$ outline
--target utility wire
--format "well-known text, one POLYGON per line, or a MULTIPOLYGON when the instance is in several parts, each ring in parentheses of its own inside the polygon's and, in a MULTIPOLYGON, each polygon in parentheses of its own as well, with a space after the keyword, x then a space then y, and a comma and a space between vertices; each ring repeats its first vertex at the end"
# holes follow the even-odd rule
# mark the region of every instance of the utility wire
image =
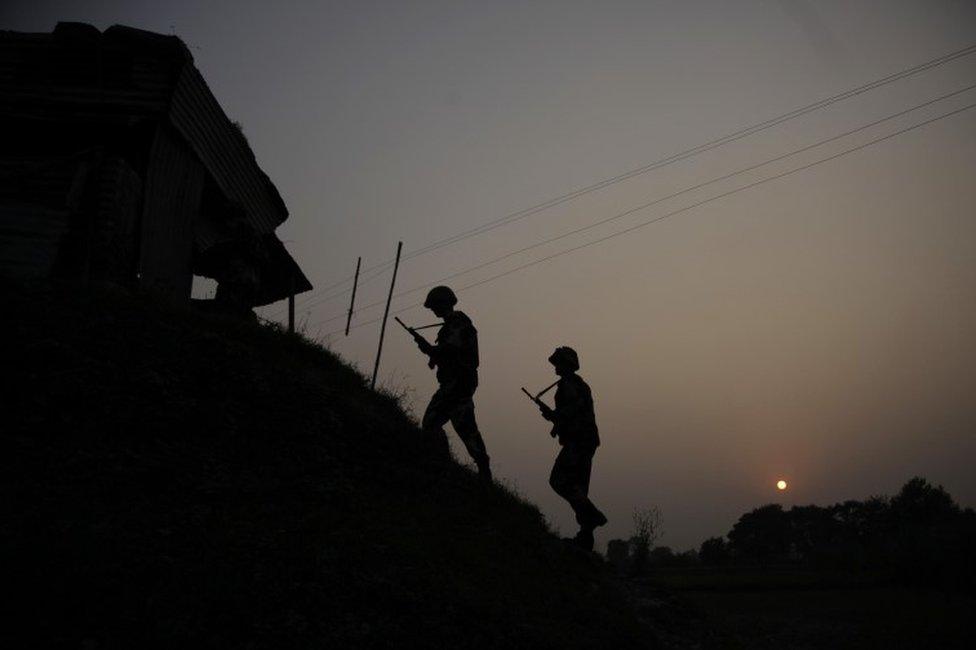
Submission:
MULTIPOLYGON (((402 262, 517 221, 595 191, 741 139, 822 108, 916 74, 945 64, 976 52, 976 44, 966 47, 857 87, 823 99, 672 155, 584 187, 579 188, 530 207, 506 215, 432 243, 403 255, 402 262)), ((381 273, 392 265, 393 259, 365 268, 363 273, 377 270, 381 273)), ((351 281, 354 277, 350 276, 321 290, 328 291, 351 281)), ((324 298, 323 302, 348 293, 350 289, 324 298)), ((304 300, 311 300, 314 294, 309 294, 304 300)), ((305 304, 302 309, 307 309, 310 305, 305 304)), ((378 276, 372 275, 370 280, 378 276)))
MULTIPOLYGON (((534 249, 592 229, 677 197, 755 170, 762 167, 778 162, 882 124, 931 105, 951 98, 976 88, 976 84, 972 84, 861 126, 743 168, 682 189, 611 216, 529 245, 424 284, 396 293, 393 298, 399 298, 457 278, 534 249)), ((360 307, 360 312, 385 304, 383 300, 360 307)), ((345 313, 316 322, 317 325, 343 318, 345 313)))
MULTIPOLYGON (((719 194, 597 239, 536 259, 500 273, 464 286, 455 291, 462 292, 494 281, 564 255, 569 254, 626 234, 728 196, 747 190, 766 183, 786 177, 861 150, 971 109, 976 108, 976 102, 963 107, 899 130, 892 133, 832 155, 764 179, 759 180, 719 194)), ((397 314, 419 307, 423 303, 416 303, 391 312, 397 314)), ((381 319, 377 318, 357 324, 356 328, 377 322, 381 319)), ((345 330, 338 330, 325 335, 331 336, 345 330)))
MULTIPOLYGON (((327 295, 313 298, 314 295, 323 292, 338 288, 352 280, 354 276, 349 277, 308 294, 304 299, 306 302, 299 307, 303 310, 307 310, 312 307, 320 305, 345 296, 350 294, 352 290, 351 287, 337 291, 327 295)), ((360 272, 359 288, 369 283, 384 273, 387 269, 392 268, 392 261, 388 263, 381 263, 372 267, 368 267, 360 272)), ((276 310, 269 316, 276 317, 285 313, 287 307, 276 310)))
MULTIPOLYGON (((304 310, 308 310, 314 307, 351 294, 351 287, 323 297, 316 298, 300 307, 304 310)), ((368 275, 364 275, 361 271, 361 278, 359 282, 359 288, 375 279, 384 273, 391 266, 387 266, 373 267, 373 272, 368 275)), ((279 315, 285 312, 280 310, 273 315, 279 315)), ((365 308, 357 308, 355 312, 361 311, 365 308)))

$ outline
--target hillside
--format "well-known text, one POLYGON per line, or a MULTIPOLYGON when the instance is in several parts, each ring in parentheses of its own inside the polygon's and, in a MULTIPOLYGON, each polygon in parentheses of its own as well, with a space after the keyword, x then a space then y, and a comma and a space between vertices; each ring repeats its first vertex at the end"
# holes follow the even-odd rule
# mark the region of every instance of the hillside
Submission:
POLYGON ((6 311, 3 449, 3 555, 13 561, 5 585, 16 601, 0 637, 3 647, 131 648, 135 647, 298 648, 326 647, 565 648, 654 647, 653 636, 640 623, 600 562, 563 544, 548 531, 538 510, 500 487, 484 485, 447 455, 443 440, 425 440, 393 398, 370 392, 361 376, 322 347, 268 327, 185 311, 173 311, 120 295, 81 299, 6 289, 2 292, 6 311))

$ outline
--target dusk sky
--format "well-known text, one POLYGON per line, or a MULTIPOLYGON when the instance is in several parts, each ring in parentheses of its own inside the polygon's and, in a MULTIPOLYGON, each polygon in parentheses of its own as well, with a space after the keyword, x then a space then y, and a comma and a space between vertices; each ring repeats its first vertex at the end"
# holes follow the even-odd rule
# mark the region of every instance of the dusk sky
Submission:
MULTIPOLYGON (((943 485, 964 505, 976 506, 976 112, 974 107, 830 161, 675 214, 670 218, 459 292, 460 304, 480 330, 481 368, 476 410, 497 477, 531 499, 564 534, 574 530, 571 510, 546 484, 557 445, 520 386, 538 390, 555 380, 546 358, 558 344, 575 347, 594 396, 603 445, 596 454, 590 495, 611 519, 598 541, 630 535, 632 510, 656 505, 664 516, 664 543, 683 550, 727 531, 741 513, 765 503, 824 504, 895 491, 914 474, 943 485)), ((367 267, 390 260, 399 239, 411 251, 976 43, 976 3, 963 1, 519 2, 13 2, 1 4, 0 28, 47 33, 59 21, 122 24, 181 37, 228 116, 238 122, 291 212, 278 233, 317 289, 297 302, 305 333, 371 373, 383 307, 357 311, 349 338, 341 335, 349 295, 321 290, 352 275, 359 254, 367 267)), ((418 288, 491 259, 842 133, 976 84, 976 52, 720 147, 615 184, 496 229, 403 261, 396 290, 418 288)), ((976 103, 975 88, 792 157, 689 192, 448 281, 463 287, 976 103)), ((390 319, 380 381, 409 389, 418 416, 436 386, 423 355, 390 319)), ((358 306, 383 301, 391 279, 389 269, 360 287, 358 306)), ((398 314, 409 324, 431 324, 432 314, 416 307, 398 314)), ((395 299, 394 311, 423 301, 424 290, 395 299)), ((282 319, 281 304, 260 313, 282 319)))

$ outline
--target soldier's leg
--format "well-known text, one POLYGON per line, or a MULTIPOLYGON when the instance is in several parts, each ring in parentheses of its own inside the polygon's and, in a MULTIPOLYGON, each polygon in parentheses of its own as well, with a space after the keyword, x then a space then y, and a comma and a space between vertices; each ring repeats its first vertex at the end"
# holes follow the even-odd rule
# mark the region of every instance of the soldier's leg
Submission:
POLYGON ((556 458, 549 477, 549 483, 553 490, 560 496, 568 501, 571 501, 571 469, 572 459, 570 458, 571 454, 567 447, 562 447, 556 458))
POLYGON ((550 478, 550 485, 559 495, 568 501, 576 516, 577 523, 584 529, 592 529, 606 522, 606 519, 588 498, 588 490, 593 450, 568 445, 563 447, 556 459, 550 478))
POLYGON ((434 393, 421 421, 421 427, 427 438, 426 442, 434 447, 437 452, 449 457, 450 451, 443 426, 450 420, 450 411, 451 405, 442 388, 434 393))
POLYGON ((592 466, 592 461, 595 450, 589 450, 581 459, 578 477, 579 492, 582 497, 580 501, 580 509, 576 511, 577 521, 583 529, 592 529, 607 523, 607 517, 593 504, 588 495, 592 466))
POLYGON ((489 457, 475 417, 473 399, 467 398, 459 403, 451 414, 451 422, 467 451, 476 464, 481 475, 486 478, 491 478, 489 457))
POLYGON ((585 461, 585 468, 581 468, 579 479, 580 488, 583 494, 588 497, 592 467, 592 460, 595 450, 594 452, 589 454, 585 461))

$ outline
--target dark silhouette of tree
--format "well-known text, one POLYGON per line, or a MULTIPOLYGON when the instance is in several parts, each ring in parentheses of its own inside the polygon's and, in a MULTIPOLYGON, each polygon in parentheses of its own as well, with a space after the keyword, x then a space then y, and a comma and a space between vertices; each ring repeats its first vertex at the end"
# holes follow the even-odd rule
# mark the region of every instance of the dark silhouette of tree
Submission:
POLYGON ((886 558, 888 564, 894 566, 903 580, 916 584, 923 583, 933 580, 940 582, 951 581, 956 569, 947 563, 947 558, 965 555, 964 536, 959 525, 962 521, 960 508, 942 486, 934 486, 921 477, 914 477, 904 485, 898 494, 891 499, 889 506, 889 531, 886 558))
POLYGON ((714 537, 705 540, 701 545, 699 553, 699 558, 702 564, 713 566, 718 566, 727 564, 731 558, 729 546, 724 537, 714 537))
POLYGON ((793 507, 788 513, 790 528, 790 538, 791 550, 794 555, 804 560, 815 562, 826 560, 836 547, 839 540, 839 525, 834 517, 833 508, 824 508, 814 505, 793 507))
POLYGON ((663 533, 663 518, 658 508, 653 507, 643 510, 635 510, 633 514, 634 532, 630 540, 631 554, 631 569, 635 574, 643 572, 647 567, 651 549, 663 533))
POLYGON ((779 504, 768 504, 743 515, 727 535, 733 552, 737 557, 751 561, 767 562, 776 559, 785 559, 790 549, 790 519, 779 504))
POLYGON ((914 526, 923 526, 953 519, 958 516, 960 511, 959 507, 941 485, 936 487, 923 478, 919 477, 914 477, 906 483, 895 497, 891 499, 889 506, 892 516, 896 523, 908 523, 914 526))
POLYGON ((667 546, 657 546, 651 550, 649 558, 651 564, 659 566, 670 566, 674 564, 675 559, 677 556, 671 548, 667 546))
POLYGON ((878 564, 880 560, 880 551, 890 531, 889 498, 882 496, 873 496, 864 501, 849 500, 831 507, 833 517, 837 527, 836 560, 838 564, 851 568, 861 568, 878 564))
POLYGON ((787 510, 776 504, 766 505, 743 515, 728 534, 728 544, 721 538, 712 538, 702 543, 700 557, 702 564, 715 565, 725 562, 761 563, 780 562, 797 563, 813 567, 831 567, 863 572, 905 584, 928 585, 976 591, 976 514, 970 509, 961 509, 942 486, 936 486, 921 477, 914 477, 905 484, 894 497, 874 496, 862 501, 850 500, 828 506, 796 506, 787 510))

